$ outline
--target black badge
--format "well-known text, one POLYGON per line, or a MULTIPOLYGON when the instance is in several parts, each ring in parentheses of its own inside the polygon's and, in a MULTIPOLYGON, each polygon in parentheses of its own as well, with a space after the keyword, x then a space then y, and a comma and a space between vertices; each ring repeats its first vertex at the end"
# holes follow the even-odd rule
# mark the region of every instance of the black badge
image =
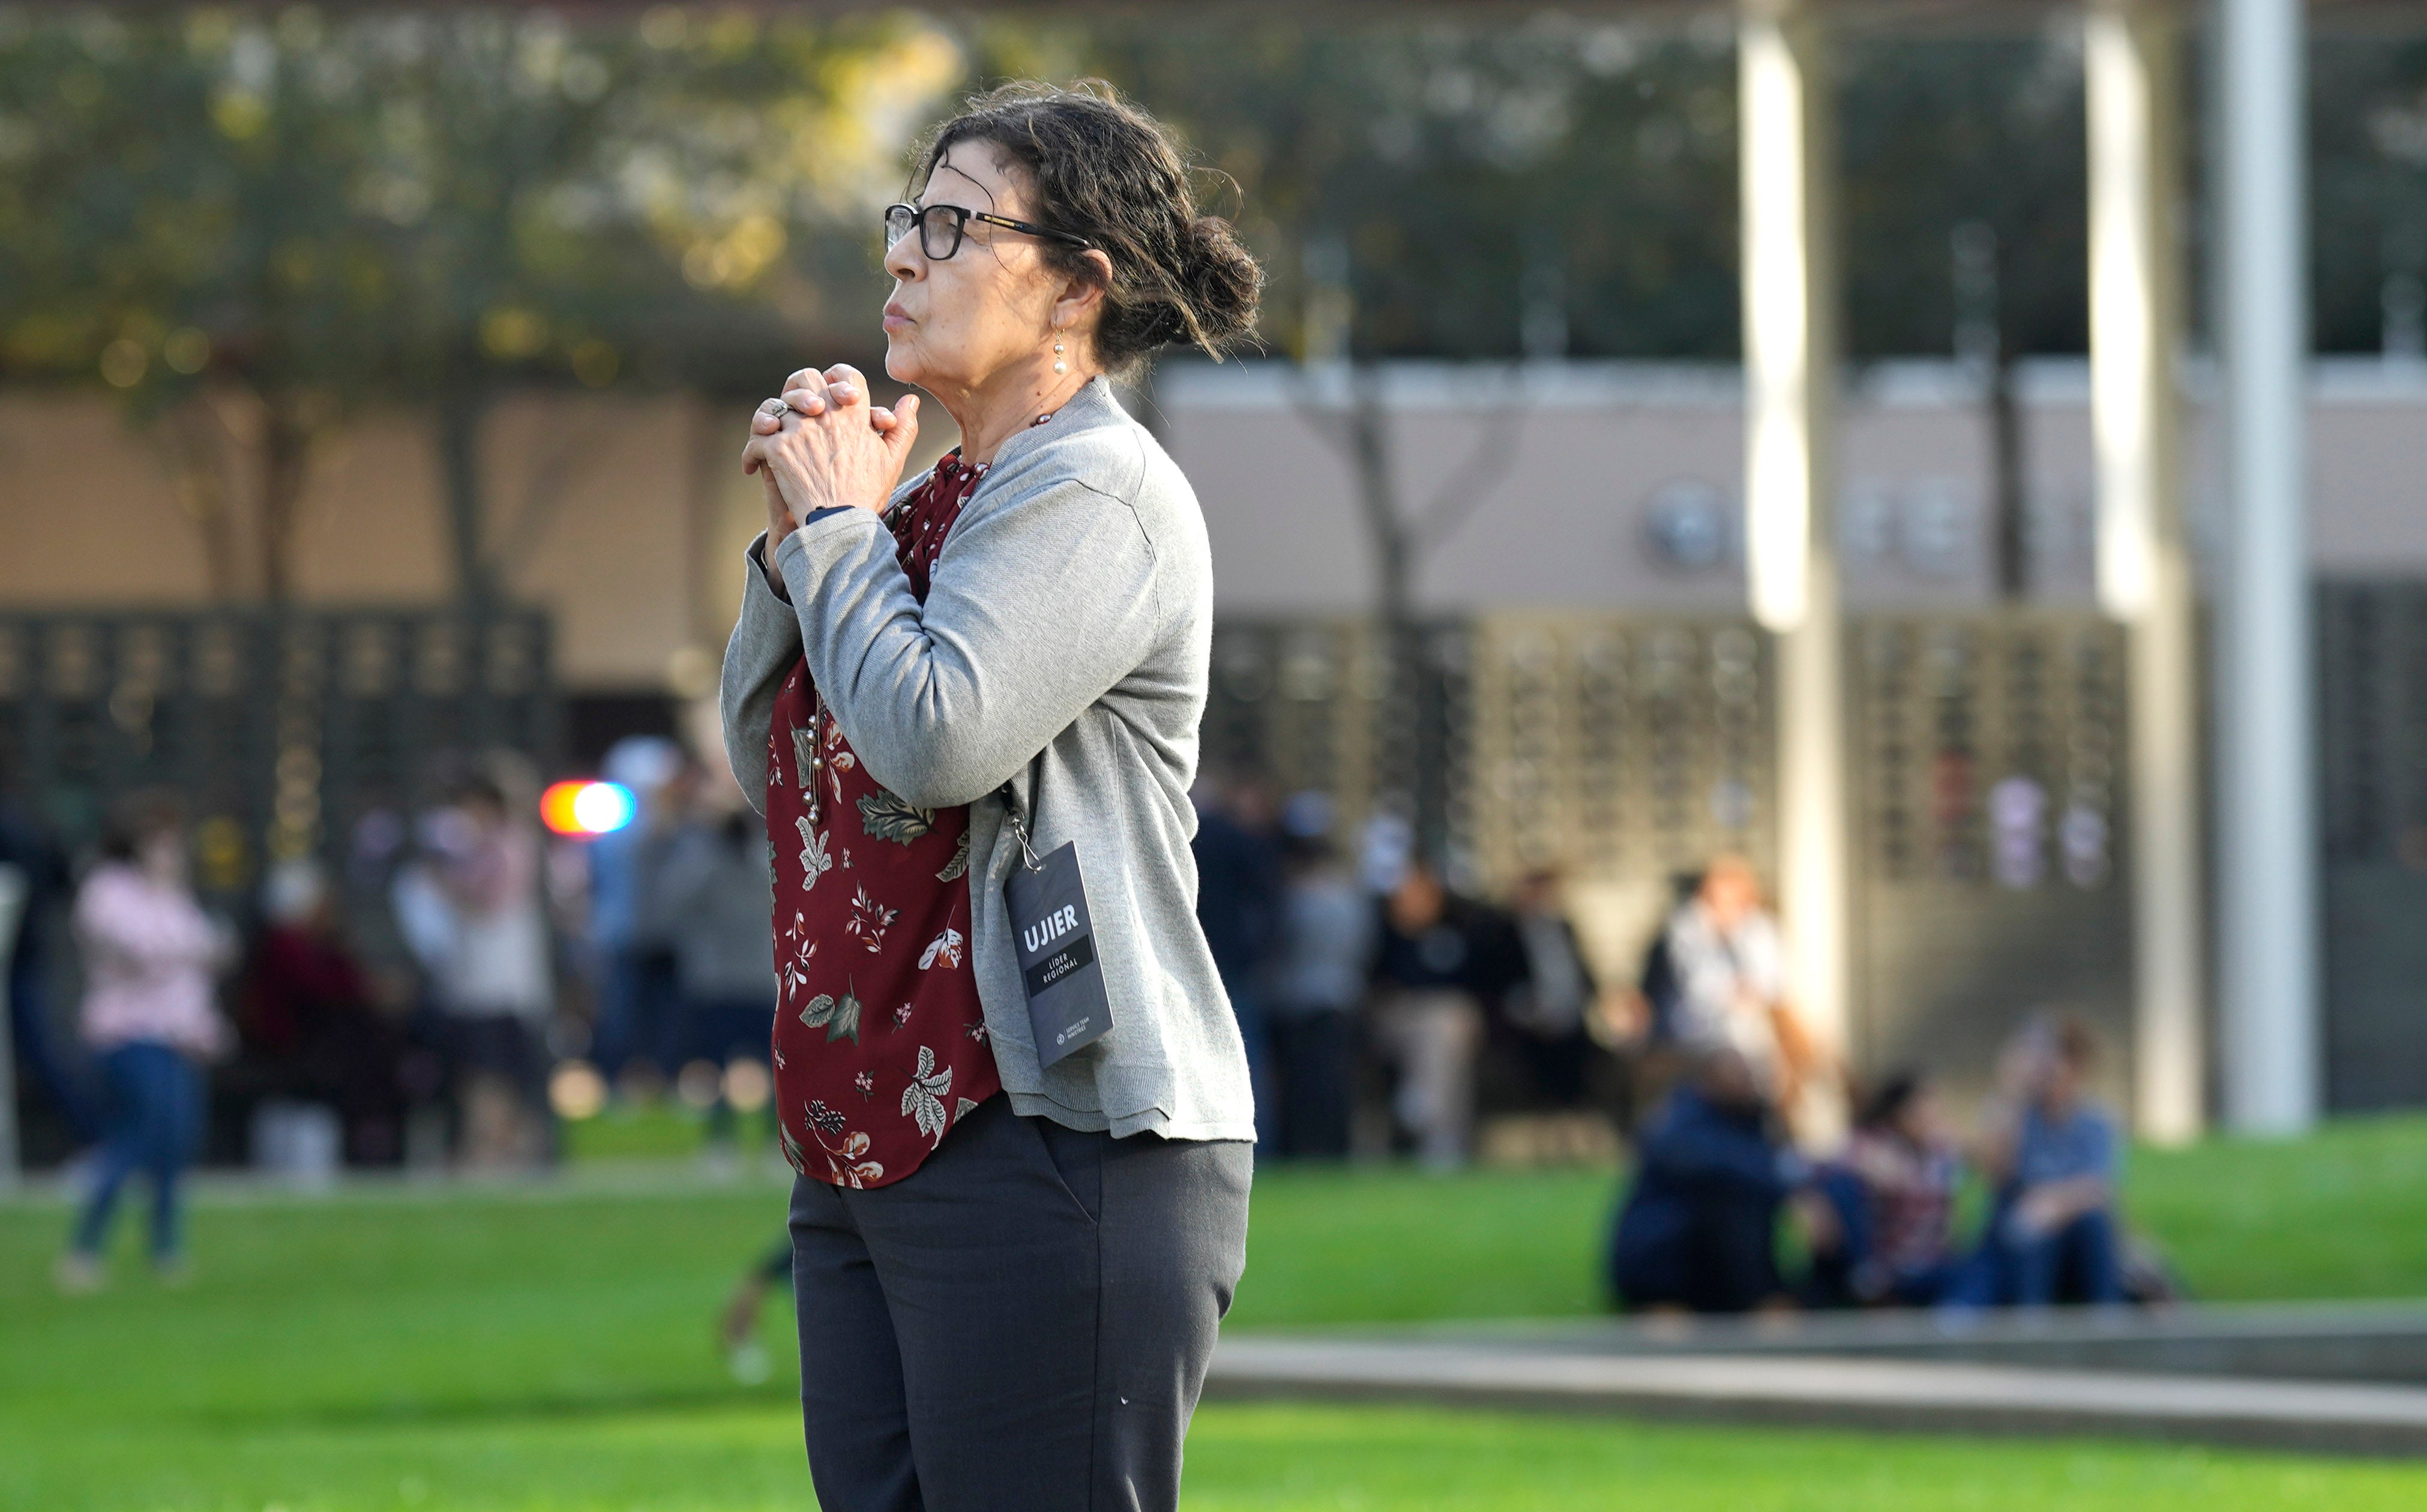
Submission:
POLYGON ((1034 867, 1015 865, 1005 886, 1006 902, 1027 994, 1032 1028, 1040 1065, 1048 1067, 1107 1032, 1112 1022, 1074 843, 1066 843, 1034 867))

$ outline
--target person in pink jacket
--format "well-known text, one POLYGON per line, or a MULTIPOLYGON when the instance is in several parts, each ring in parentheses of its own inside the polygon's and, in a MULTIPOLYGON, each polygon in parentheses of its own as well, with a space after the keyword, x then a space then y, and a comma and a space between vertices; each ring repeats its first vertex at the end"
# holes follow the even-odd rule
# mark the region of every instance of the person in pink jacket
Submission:
POLYGON ((203 1110, 203 1063, 223 1049, 227 1031, 214 1005, 214 978, 232 957, 232 940, 200 907, 188 887, 187 846, 182 815, 165 797, 138 796, 121 807, 105 840, 105 858, 87 875, 74 902, 73 922, 87 971, 80 1033, 104 1065, 112 1101, 109 1124, 90 1192, 57 1275, 64 1291, 93 1291, 103 1279, 102 1252, 122 1186, 140 1169, 153 1186, 151 1257, 155 1273, 171 1282, 184 1277, 178 1184, 198 1140, 203 1110))

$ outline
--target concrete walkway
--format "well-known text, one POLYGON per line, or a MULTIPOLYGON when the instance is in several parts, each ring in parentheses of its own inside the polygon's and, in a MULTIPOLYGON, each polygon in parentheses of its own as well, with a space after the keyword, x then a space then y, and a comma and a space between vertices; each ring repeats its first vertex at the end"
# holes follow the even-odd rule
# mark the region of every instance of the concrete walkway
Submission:
POLYGON ((1564 1409, 1718 1422, 1790 1423, 1870 1429, 2152 1437, 2230 1445, 2380 1455, 2427 1455, 2427 1388, 1849 1357, 1726 1354, 1595 1354, 1521 1341, 1390 1340, 1241 1334, 1223 1338, 1207 1386, 1211 1396, 1429 1401, 1470 1406, 1564 1409))
POLYGON ((1922 1312, 1825 1312, 1758 1318, 1545 1320, 1534 1323, 1450 1323, 1359 1336, 1395 1341, 1448 1342, 1597 1355, 1824 1355, 2179 1374, 2219 1375, 2427 1386, 2427 1306, 2414 1299, 2364 1302, 2175 1306, 2157 1309, 2054 1309, 2043 1312, 1988 1311, 1949 1316, 1922 1312))

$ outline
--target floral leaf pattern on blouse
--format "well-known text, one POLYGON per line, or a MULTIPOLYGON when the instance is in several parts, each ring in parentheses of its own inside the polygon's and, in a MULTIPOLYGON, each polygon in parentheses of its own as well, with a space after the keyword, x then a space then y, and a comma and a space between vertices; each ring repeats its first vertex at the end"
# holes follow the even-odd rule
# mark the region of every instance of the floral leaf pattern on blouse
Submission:
POLYGON ((840 727, 829 714, 825 721, 824 746, 827 753, 826 768, 835 801, 839 804, 844 800, 842 773, 856 767, 856 756, 845 742, 840 727))
POLYGON ((809 936, 804 917, 796 911, 793 924, 782 936, 782 942, 790 946, 790 952, 779 956, 780 966, 779 978, 784 996, 789 999, 806 986, 808 979, 808 963, 816 955, 817 942, 809 936))
POLYGON ((807 1175, 806 1162, 800 1144, 792 1134, 786 1121, 778 1119, 779 1138, 783 1153, 790 1165, 799 1174, 807 1175))
POLYGON ((858 1043, 863 1007, 861 1001, 851 991, 846 991, 839 1001, 827 1029, 826 1038, 828 1043, 847 1038, 855 1043, 858 1043))
POLYGON ((799 1022, 809 1028, 825 1028, 828 1044, 844 1038, 858 1043, 863 1005, 852 992, 847 990, 839 999, 828 994, 820 994, 813 998, 798 1016, 799 1022))
POLYGON ((957 967, 961 963, 965 937, 955 929, 948 926, 937 937, 926 946, 919 961, 920 969, 931 969, 939 960, 946 967, 957 967))
POLYGON ((872 838, 889 840, 905 846, 931 832, 934 821, 934 812, 911 805, 888 789, 880 788, 876 792, 863 795, 856 801, 864 833, 872 838))
POLYGON ((898 917, 898 910, 885 907, 874 902, 863 884, 856 891, 851 919, 844 925, 846 933, 860 938, 871 954, 881 951, 885 934, 898 917))
POLYGON ((958 881, 966 876, 969 864, 971 842, 969 832, 964 828, 953 857, 936 875, 937 882, 950 883, 958 881))
POLYGON ((922 1046, 919 1049, 918 1065, 903 1094, 901 1110, 904 1115, 912 1117, 920 1134, 931 1137, 938 1146, 948 1123, 942 1097, 950 1093, 952 1081, 952 1066, 937 1067, 933 1048, 922 1046))
POLYGON ((871 1143, 868 1133, 848 1130, 844 1116, 820 1099, 812 1099, 807 1106, 805 1121, 813 1138, 826 1156, 834 1183, 858 1189, 884 1178, 883 1164, 865 1159, 871 1143))
POLYGON ((863 1159, 871 1146, 871 1136, 865 1132, 854 1130, 845 1136, 839 1160, 830 1152, 830 1162, 837 1173, 839 1183, 858 1189, 872 1181, 880 1181, 884 1175, 884 1166, 876 1162, 863 1159))
POLYGON ((812 891, 818 880, 834 866, 826 834, 814 830, 810 819, 803 815, 795 821, 803 844, 800 859, 804 879, 802 891, 812 891))
MULTIPOLYGON (((782 999, 771 1045, 786 1158, 808 1179, 847 1187, 882 1187, 912 1177, 958 1121, 1002 1090, 972 973, 969 811, 965 805, 923 809, 877 782, 816 690, 804 660, 790 670, 770 714, 765 812, 775 888, 774 957, 782 999)), ((921 603, 954 521, 976 489, 979 471, 952 458, 885 517, 901 567, 921 603)))

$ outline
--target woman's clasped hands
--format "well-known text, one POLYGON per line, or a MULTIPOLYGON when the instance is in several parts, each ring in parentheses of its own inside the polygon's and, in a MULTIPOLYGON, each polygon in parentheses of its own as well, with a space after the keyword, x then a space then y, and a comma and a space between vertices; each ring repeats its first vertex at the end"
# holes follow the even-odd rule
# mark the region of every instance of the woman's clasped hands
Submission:
POLYGON ((758 473, 765 486, 771 561, 773 545, 816 511, 842 505, 881 512, 901 476, 918 431, 919 398, 910 394, 891 407, 873 405, 864 376, 847 364, 819 371, 806 368, 790 375, 781 397, 764 401, 754 415, 741 462, 744 474, 758 473))

